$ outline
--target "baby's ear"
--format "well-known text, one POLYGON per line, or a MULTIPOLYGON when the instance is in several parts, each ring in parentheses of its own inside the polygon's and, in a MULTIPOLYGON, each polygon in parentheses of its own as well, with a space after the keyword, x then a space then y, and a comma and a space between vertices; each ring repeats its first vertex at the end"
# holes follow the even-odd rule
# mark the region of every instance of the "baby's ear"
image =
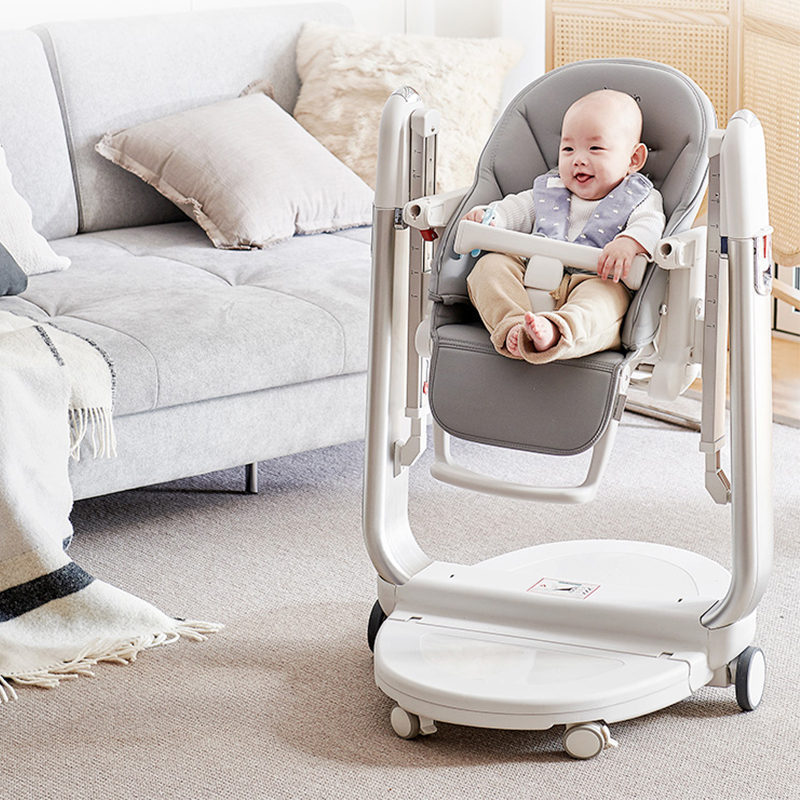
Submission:
POLYGON ((648 154, 648 150, 645 144, 640 142, 636 146, 633 151, 629 168, 629 174, 640 171, 646 162, 648 154))

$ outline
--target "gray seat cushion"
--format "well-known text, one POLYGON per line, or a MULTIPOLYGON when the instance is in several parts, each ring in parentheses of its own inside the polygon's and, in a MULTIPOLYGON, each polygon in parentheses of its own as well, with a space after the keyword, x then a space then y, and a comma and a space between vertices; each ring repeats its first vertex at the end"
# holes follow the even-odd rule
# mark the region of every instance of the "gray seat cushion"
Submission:
POLYGON ((621 352, 607 351, 579 359, 559 361, 533 367, 526 362, 498 356, 482 323, 475 322, 467 324, 450 324, 437 327, 431 372, 437 377, 430 385, 432 412, 438 424, 449 433, 460 438, 498 446, 513 446, 517 449, 555 455, 575 455, 594 445, 605 430, 608 421, 616 409, 619 376, 625 357, 621 352), (534 370, 538 381, 529 380, 534 370))
POLYGON ((370 229, 352 229, 336 233, 296 237, 261 251, 216 251, 202 230, 191 221, 86 234, 52 242, 53 249, 73 260, 69 270, 30 277, 27 291, 19 296, 0 298, 0 308, 44 320, 96 342, 111 357, 117 376, 115 412, 118 416, 365 371, 367 361, 370 229))

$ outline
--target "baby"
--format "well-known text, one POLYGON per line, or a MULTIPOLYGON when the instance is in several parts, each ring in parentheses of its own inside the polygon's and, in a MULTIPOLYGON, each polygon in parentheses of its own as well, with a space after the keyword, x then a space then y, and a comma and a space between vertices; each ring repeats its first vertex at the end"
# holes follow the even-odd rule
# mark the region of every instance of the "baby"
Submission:
POLYGON ((640 172, 647 159, 647 147, 641 142, 642 118, 637 102, 627 94, 613 90, 600 90, 582 97, 567 110, 562 123, 558 170, 538 177, 532 189, 471 210, 464 218, 481 222, 487 207, 495 212, 490 224, 602 248, 596 275, 566 271, 560 286, 552 293, 556 306, 553 312, 533 313, 523 281, 527 262, 519 256, 490 252, 479 259, 468 278, 468 291, 499 353, 538 364, 620 347, 620 328, 632 295, 623 283, 637 254, 651 255, 664 230, 665 220, 661 195, 640 172))

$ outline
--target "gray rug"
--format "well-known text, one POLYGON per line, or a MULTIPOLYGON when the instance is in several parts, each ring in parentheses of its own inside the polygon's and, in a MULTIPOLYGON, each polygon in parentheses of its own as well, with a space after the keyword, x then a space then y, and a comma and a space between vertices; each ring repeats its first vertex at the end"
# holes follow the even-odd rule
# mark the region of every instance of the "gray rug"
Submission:
MULTIPOLYGON (((244 495, 242 469, 77 503, 73 514, 76 536, 70 555, 91 573, 142 596, 170 614, 225 622, 226 629, 202 644, 180 643, 149 651, 133 666, 100 665, 94 679, 82 678, 51 691, 21 688, 19 700, 0 709, 3 743, 0 797, 18 800, 82 800, 111 797, 181 800, 271 798, 561 798, 717 800, 800 797, 798 686, 800 682, 798 586, 800 571, 800 429, 775 425, 775 575, 759 610, 758 642, 768 655, 768 686, 762 706, 751 714, 740 713, 731 689, 703 689, 692 698, 653 715, 612 726, 620 747, 588 762, 574 762, 562 752, 561 731, 505 732, 441 725, 436 735, 411 741, 398 740, 388 724, 391 703, 373 684, 365 624, 374 599, 374 573, 362 544, 360 525, 362 444, 356 443, 262 464, 259 496, 244 495)), ((412 479, 411 522, 424 549, 434 558, 473 562, 501 552, 559 538, 637 538, 691 549, 730 564, 729 510, 717 507, 705 493, 697 434, 626 413, 608 473, 596 501, 580 508, 533 505, 470 494, 431 481, 423 463, 412 479)), ((461 456, 499 474, 536 474, 554 469, 552 460, 460 445, 461 456)), ((582 458, 555 462, 555 479, 581 473, 582 458)))

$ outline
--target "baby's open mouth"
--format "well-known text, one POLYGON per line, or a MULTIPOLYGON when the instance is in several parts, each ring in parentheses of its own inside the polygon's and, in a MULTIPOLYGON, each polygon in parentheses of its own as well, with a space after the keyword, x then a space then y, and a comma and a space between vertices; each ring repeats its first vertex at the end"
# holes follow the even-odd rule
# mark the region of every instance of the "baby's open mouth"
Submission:
POLYGON ((593 175, 585 173, 577 173, 574 177, 577 182, 581 183, 585 183, 592 179, 593 175))

